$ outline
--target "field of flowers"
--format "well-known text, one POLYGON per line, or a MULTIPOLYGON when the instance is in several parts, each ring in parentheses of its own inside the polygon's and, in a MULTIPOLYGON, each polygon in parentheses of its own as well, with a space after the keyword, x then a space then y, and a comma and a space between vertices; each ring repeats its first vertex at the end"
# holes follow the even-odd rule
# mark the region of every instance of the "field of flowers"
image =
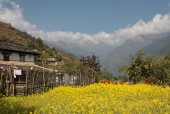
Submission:
POLYGON ((104 84, 98 83, 100 84, 94 84, 82 87, 76 87, 64 86, 58 87, 46 93, 40 95, 36 95, 20 97, 6 97, 0 98, 0 114, 24 114, 22 113, 29 114, 67 114, 73 114, 71 113, 80 114, 114 114, 141 114, 139 113, 146 114, 170 114, 170 88, 166 87, 164 88, 159 86, 140 84, 133 85, 123 84, 124 85, 119 84, 115 85, 111 84, 104 84))

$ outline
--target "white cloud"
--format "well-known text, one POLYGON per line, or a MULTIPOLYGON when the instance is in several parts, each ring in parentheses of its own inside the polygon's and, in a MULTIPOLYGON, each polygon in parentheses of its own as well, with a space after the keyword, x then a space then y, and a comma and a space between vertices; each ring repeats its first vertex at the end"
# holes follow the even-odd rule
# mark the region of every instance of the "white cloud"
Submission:
MULTIPOLYGON (((37 37, 40 37, 45 40, 56 41, 63 41, 72 42, 84 45, 86 45, 88 41, 94 44, 102 44, 100 43, 107 45, 117 46, 124 42, 126 40, 130 38, 135 39, 136 36, 141 35, 159 34, 161 33, 170 32, 170 14, 163 15, 159 14, 155 15, 155 16, 152 20, 148 22, 144 22, 143 20, 139 20, 137 23, 132 26, 122 29, 120 29, 110 34, 105 32, 100 32, 96 34, 90 35, 92 34, 85 34, 78 32, 66 31, 56 31, 46 32, 42 30, 39 30, 37 26, 33 24, 30 23, 24 19, 22 12, 22 8, 17 4, 16 3, 9 0, 4 1, 6 2, 4 3, 9 4, 12 6, 11 9, 4 6, 2 2, 0 2, 0 21, 10 23, 15 27, 21 30, 23 30, 37 37)), ((140 37, 136 37, 137 38, 139 38, 140 37)))
POLYGON ((10 23, 14 26, 21 30, 24 30, 30 32, 28 31, 32 31, 37 30, 37 29, 36 25, 33 25, 31 24, 27 21, 25 21, 22 13, 22 8, 20 8, 20 6, 14 2, 10 1, 11 0, 7 0, 0 3, 1 8, 0 6, 0 20, 4 22, 10 23), (6 7, 5 8, 5 4, 10 4, 12 6, 11 9, 10 9, 6 7), (4 8, 3 6, 4 3, 4 8))

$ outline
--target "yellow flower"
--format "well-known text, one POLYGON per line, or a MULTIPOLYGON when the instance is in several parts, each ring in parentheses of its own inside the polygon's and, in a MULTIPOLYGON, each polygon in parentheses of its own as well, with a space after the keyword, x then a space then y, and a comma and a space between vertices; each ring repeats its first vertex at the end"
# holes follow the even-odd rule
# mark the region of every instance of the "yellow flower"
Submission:
POLYGON ((156 103, 159 101, 156 99, 154 99, 153 102, 156 103))
POLYGON ((155 113, 168 114, 170 111, 169 100, 170 92, 170 88, 163 88, 159 86, 140 84, 133 85, 125 84, 105 84, 99 83, 81 87, 75 87, 65 86, 57 87, 43 94, 39 95, 33 95, 21 97, 4 97, 0 99, 0 113, 19 114, 25 113, 34 114, 49 114, 47 113, 56 114, 60 113, 62 114, 73 113, 77 114, 78 113, 85 114, 89 113, 90 114, 111 114, 118 113, 125 114, 148 113, 154 114, 155 113))

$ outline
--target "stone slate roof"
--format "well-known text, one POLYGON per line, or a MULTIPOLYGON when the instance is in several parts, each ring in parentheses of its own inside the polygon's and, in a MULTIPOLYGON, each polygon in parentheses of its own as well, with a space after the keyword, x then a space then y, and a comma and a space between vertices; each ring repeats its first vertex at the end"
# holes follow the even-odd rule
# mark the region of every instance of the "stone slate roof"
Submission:
POLYGON ((37 52, 32 50, 31 48, 19 45, 6 42, 1 42, 0 40, 0 50, 3 51, 15 52, 24 53, 32 54, 36 55, 40 55, 41 54, 37 52))

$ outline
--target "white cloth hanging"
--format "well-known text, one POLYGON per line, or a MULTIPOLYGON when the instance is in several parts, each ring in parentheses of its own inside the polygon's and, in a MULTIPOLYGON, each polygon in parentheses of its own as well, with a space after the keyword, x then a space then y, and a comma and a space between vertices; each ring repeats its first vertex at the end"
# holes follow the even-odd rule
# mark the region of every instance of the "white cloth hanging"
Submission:
POLYGON ((15 69, 14 70, 14 78, 16 78, 16 75, 22 75, 22 74, 21 70, 15 69))

